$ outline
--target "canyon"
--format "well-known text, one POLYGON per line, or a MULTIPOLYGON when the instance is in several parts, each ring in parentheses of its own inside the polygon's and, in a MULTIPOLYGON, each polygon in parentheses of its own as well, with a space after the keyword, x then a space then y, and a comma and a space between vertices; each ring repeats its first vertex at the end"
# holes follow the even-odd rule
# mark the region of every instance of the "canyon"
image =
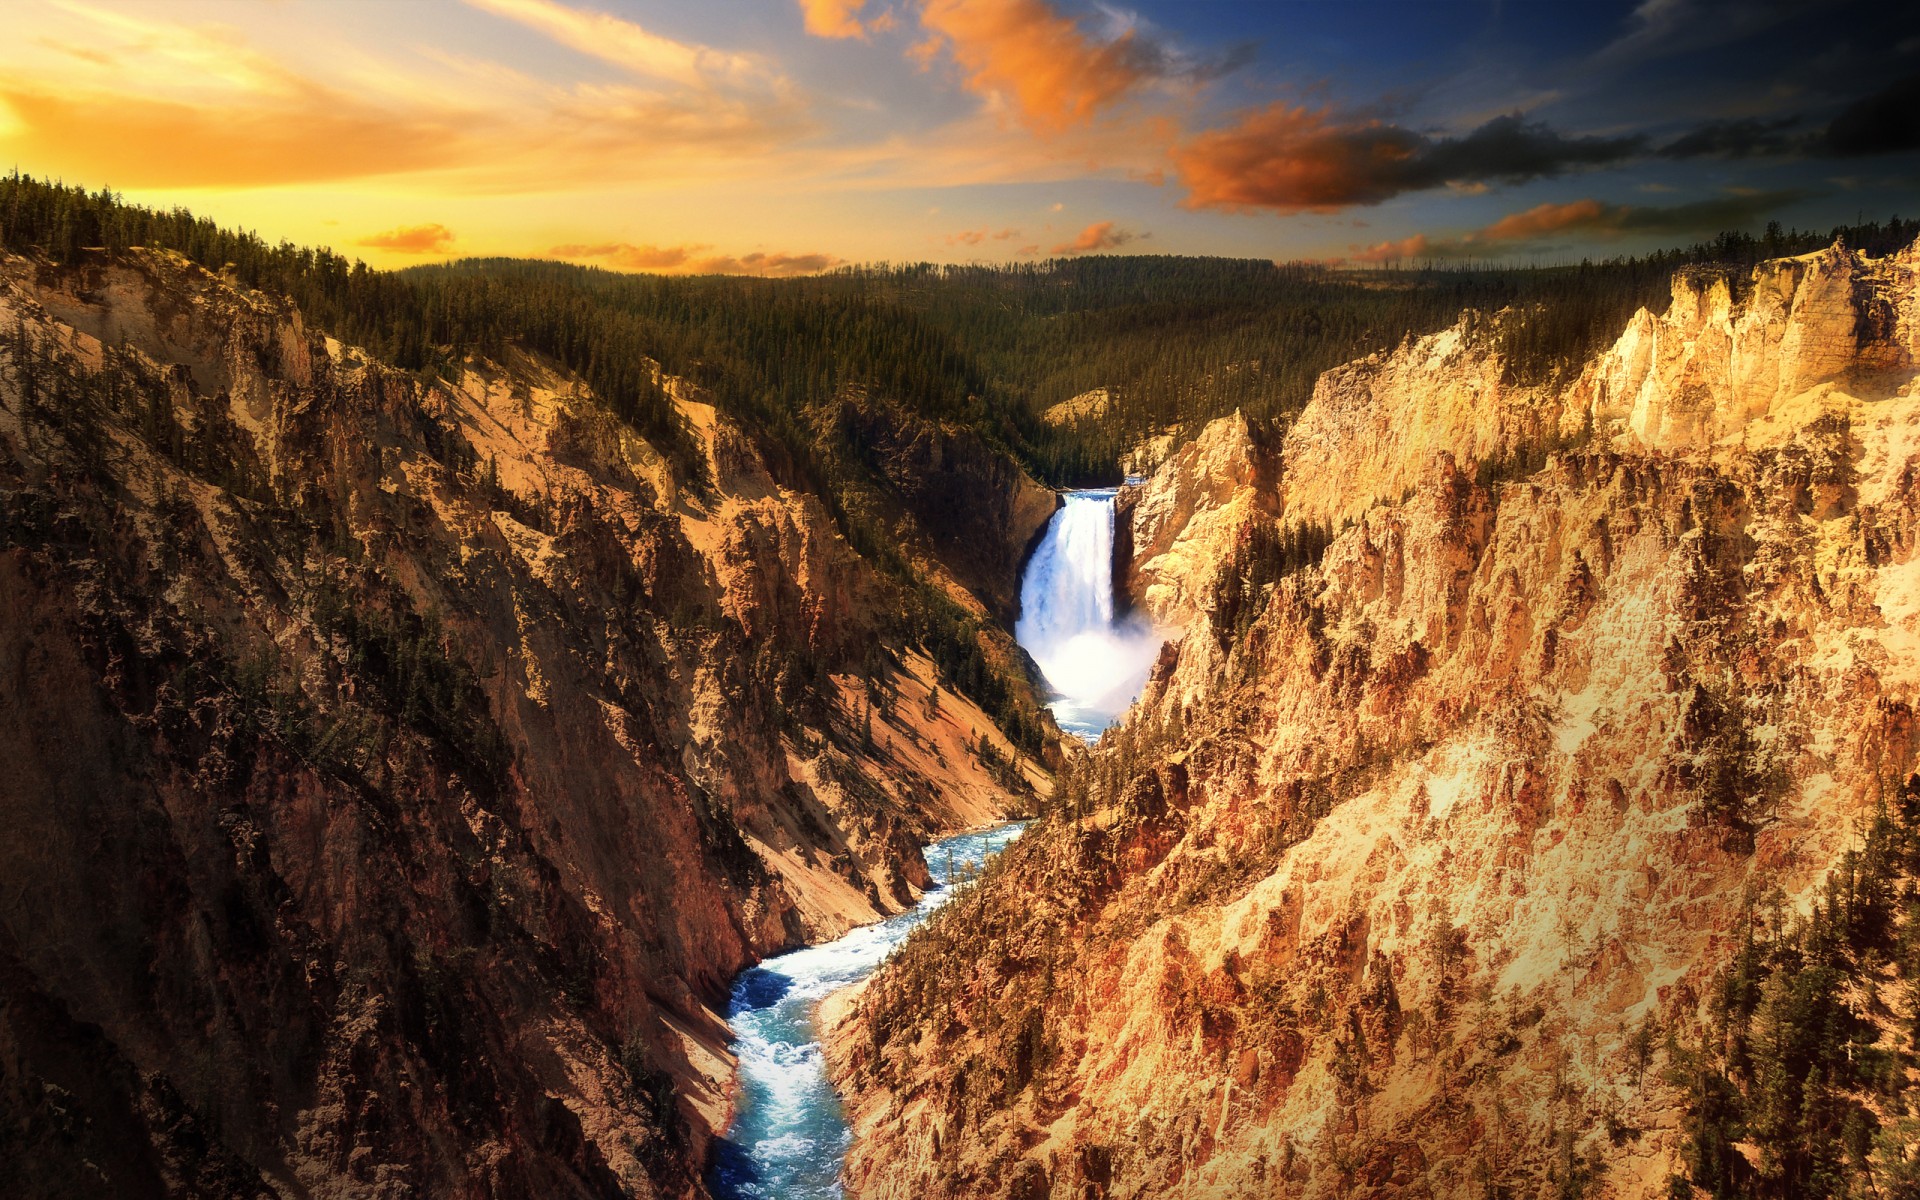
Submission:
MULTIPOLYGON (((1049 775, 928 659, 898 619, 903 584, 853 551, 816 494, 778 476, 761 440, 680 379, 659 376, 698 460, 690 471, 609 414, 580 377, 529 351, 409 374, 312 327, 294 304, 164 250, 134 249, 61 266, 22 254, 0 257, 0 568, 4 773, 0 788, 0 1122, 15 1195, 683 1196, 704 1194, 703 1169, 731 1111, 732 1056, 722 1015, 733 976, 756 960, 911 908, 931 881, 919 847, 938 835, 992 824, 1033 807, 1049 775)), ((1008 608, 1007 581, 1056 501, 1001 452, 863 403, 874 439, 894 446, 890 519, 933 587, 980 615, 1008 608), (953 494, 970 495, 974 523, 946 519, 953 494)), ((1012 661, 1011 639, 984 628, 982 655, 1012 661)))
MULTIPOLYGON (((1836 246, 1746 269, 1685 267, 1669 296, 1544 376, 1513 358, 1531 309, 1476 312, 1324 372, 1298 412, 1228 415, 1150 438, 1126 487, 1059 491, 1036 482, 991 414, 926 416, 870 387, 840 386, 793 424, 646 359, 671 424, 623 419, 581 371, 508 338, 406 369, 317 325, 287 296, 157 247, 0 256, 0 569, 5 578, 0 870, 0 1142, 24 1195, 690 1197, 738 1192, 779 1152, 807 1194, 945 1198, 1556 1195, 1655 1197, 1800 1177, 1759 1121, 1715 1123, 1702 1098, 1766 1092, 1834 1127, 1829 1169, 1893 1185, 1919 1156, 1911 934, 1855 918, 1920 879, 1920 848, 1889 850, 1920 818, 1914 690, 1920 683, 1920 244, 1879 257, 1836 246), (1781 1043, 1785 964, 1832 925, 1872 945, 1821 984, 1875 1082, 1749 1081, 1738 1057, 1781 1043), (921 849, 958 835, 963 872, 921 849)), ((1098 420, 1091 392, 1061 420, 1098 420)))
MULTIPOLYGON (((836 1011, 829 1056, 856 1131, 844 1183, 859 1200, 1285 1196, 1700 1195, 1712 1179, 1780 1178, 1782 1149, 1759 1137, 1719 1144, 1693 1097, 1757 940, 1846 911, 1858 850, 1912 800, 1920 658, 1920 244, 1876 259, 1839 245, 1743 271, 1680 271, 1664 312, 1640 311, 1600 352, 1549 382, 1517 383, 1498 333, 1521 313, 1481 314, 1323 374, 1307 407, 1280 429, 1220 418, 1123 494, 1122 577, 1136 606, 1185 632, 1162 651, 1141 699, 1090 755, 1068 765, 1045 817, 836 1011)), ((1843 1100, 1860 1131, 1833 1169, 1904 1178, 1912 1131, 1900 1122, 1911 1065, 1843 1100)), ((1902 1063, 1912 1002, 1885 959, 1865 959, 1840 1006, 1862 1031, 1847 1053, 1902 1063)))

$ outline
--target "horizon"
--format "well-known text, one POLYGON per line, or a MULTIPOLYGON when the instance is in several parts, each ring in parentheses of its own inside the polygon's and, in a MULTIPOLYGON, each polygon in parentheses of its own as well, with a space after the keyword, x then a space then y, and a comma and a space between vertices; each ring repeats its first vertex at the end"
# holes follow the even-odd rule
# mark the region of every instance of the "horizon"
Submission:
POLYGON ((1543 267, 1640 254, 1770 222, 1821 230, 1907 209, 1920 175, 1920 22, 1888 5, 1671 1, 1513 9, 1499 3, 1340 6, 1148 2, 1127 9, 1054 0, 760 0, 726 11, 633 0, 457 0, 399 7, 35 1, 11 10, 21 34, 0 52, 0 166, 114 191, 134 204, 186 207, 219 223, 393 267, 491 257, 547 259, 639 273, 798 276, 861 263, 986 265, 1122 252, 1359 266, 1429 262, 1543 267))

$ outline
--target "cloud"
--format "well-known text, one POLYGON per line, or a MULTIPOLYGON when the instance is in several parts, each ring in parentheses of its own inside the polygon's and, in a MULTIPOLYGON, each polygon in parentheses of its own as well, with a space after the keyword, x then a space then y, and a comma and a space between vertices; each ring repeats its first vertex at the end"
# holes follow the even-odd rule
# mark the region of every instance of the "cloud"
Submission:
POLYGON ((1907 77, 1850 105, 1829 124, 1816 148, 1824 154, 1837 157, 1859 157, 1908 151, 1920 149, 1920 73, 1907 77))
POLYGON ((1920 150, 1920 73, 1902 79, 1845 107, 1823 130, 1795 135, 1786 132, 1799 122, 1798 116, 1769 119, 1752 118, 1710 122, 1659 149, 1660 156, 1680 159, 1698 157, 1744 158, 1754 156, 1864 157, 1920 150))
POLYGON ((865 38, 867 31, 857 16, 865 6, 867 0, 798 0, 803 13, 805 32, 815 36, 831 38, 865 38))
POLYGON ((1816 11, 1832 0, 1640 0, 1628 18, 1628 31, 1593 56, 1596 64, 1638 65, 1652 58, 1667 57, 1738 42, 1766 31, 1801 14, 1816 11))
POLYGON ((547 0, 465 0, 469 5, 527 26, 576 51, 638 73, 699 87, 717 83, 747 84, 778 80, 778 71, 759 56, 719 50, 694 43, 681 42, 652 33, 635 23, 606 13, 579 10, 547 0))
POLYGON ((1355 261, 1378 262, 1428 258, 1494 257, 1539 244, 1552 237, 1613 238, 1629 235, 1698 235, 1748 227, 1764 216, 1811 196, 1800 190, 1745 192, 1683 204, 1660 206, 1610 204, 1591 198, 1562 203, 1545 203, 1505 216, 1481 229, 1454 237, 1431 238, 1421 233, 1364 247, 1350 247, 1355 261))
POLYGON ((1797 141, 1784 132, 1799 122, 1798 116, 1773 119, 1749 118, 1708 122, 1661 147, 1657 153, 1663 157, 1677 159, 1712 157, 1737 159, 1777 154, 1793 150, 1797 141))
MULTIPOLYGON (((302 74, 255 51, 237 29, 132 17, 67 2, 64 10, 87 21, 88 54, 58 72, 0 71, 0 160, 30 164, 39 172, 133 188, 257 188, 387 177, 423 180, 436 192, 567 192, 623 183, 731 179, 764 175, 769 159, 815 129, 803 99, 776 77, 742 88, 716 81, 739 56, 713 56, 698 47, 663 52, 667 73, 701 81, 692 84, 646 79, 556 83, 427 48, 421 57, 439 69, 429 76, 398 65, 360 64, 339 87, 302 74)), ((638 27, 538 0, 475 0, 489 6, 560 23, 605 21, 639 36, 638 27)), ((617 62, 635 59, 610 35, 602 49, 617 62)))
POLYGON ((460 127, 434 113, 385 110, 319 87, 243 105, 206 105, 147 98, 136 94, 12 87, 0 83, 0 105, 14 114, 5 144, 13 161, 36 164, 44 171, 126 187, 253 187, 341 180, 434 169, 450 165, 472 150, 460 127))
POLYGON ((608 265, 622 269, 640 271, 666 271, 684 266, 693 254, 710 247, 702 244, 660 247, 649 244, 637 245, 626 243, 603 243, 599 244, 567 244, 553 247, 548 253, 553 257, 570 260, 595 259, 604 260, 608 265))
POLYGON ((741 256, 700 254, 711 247, 704 244, 688 244, 664 247, 649 244, 603 243, 599 244, 572 244, 553 247, 548 253, 554 257, 573 261, 594 260, 621 270, 667 272, 685 274, 715 274, 787 277, 820 273, 845 261, 827 253, 800 254, 755 252, 741 256))
POLYGON ((980 245, 989 240, 1010 240, 1021 236, 1021 231, 1006 227, 996 232, 984 228, 977 230, 969 230, 945 235, 943 240, 948 245, 980 245))
POLYGON ((788 277, 820 273, 843 263, 842 259, 826 253, 791 254, 754 252, 740 257, 722 256, 698 260, 693 267, 694 272, 705 274, 739 274, 772 277, 788 277))
POLYGON ((365 247, 415 254, 441 253, 450 249, 455 237, 452 231, 437 222, 413 226, 404 226, 358 239, 356 244, 365 247))
POLYGON ((1159 73, 1164 62, 1161 50, 1130 27, 1111 40, 1099 41, 1043 0, 923 0, 920 22, 930 35, 914 52, 925 66, 944 48, 961 68, 968 89, 1008 104, 1025 124, 1049 134, 1084 123, 1159 73))
POLYGON ((1331 211, 1351 205, 1373 205, 1401 194, 1456 183, 1493 182, 1511 184, 1620 161, 1640 152, 1642 138, 1569 137, 1516 114, 1493 118, 1460 138, 1437 138, 1390 123, 1333 119, 1327 111, 1278 104, 1245 113, 1233 126, 1206 131, 1174 147, 1172 154, 1178 176, 1189 191, 1186 207, 1236 210, 1331 211))
POLYGON ((1058 255, 1072 255, 1096 252, 1120 247, 1142 236, 1116 226, 1115 222, 1109 220, 1091 224, 1084 229, 1071 241, 1054 246, 1052 253, 1058 255))
POLYGON ((1402 239, 1381 242, 1362 248, 1356 248, 1351 257, 1356 261, 1377 263, 1429 257, 1429 242, 1425 235, 1415 234, 1402 239))
POLYGON ((1479 232, 1476 239, 1484 241, 1528 240, 1572 229, 1598 227, 1613 213, 1628 211, 1625 207, 1610 208, 1590 198, 1566 203, 1544 203, 1522 212, 1509 214, 1479 232))
POLYGON ((1525 241, 1572 233, 1589 235, 1660 234, 1683 235, 1711 233, 1748 227, 1764 216, 1811 196, 1807 191, 1791 190, 1751 191, 1693 202, 1667 206, 1611 205, 1590 199, 1561 204, 1545 204, 1501 219, 1474 235, 1478 242, 1525 241))

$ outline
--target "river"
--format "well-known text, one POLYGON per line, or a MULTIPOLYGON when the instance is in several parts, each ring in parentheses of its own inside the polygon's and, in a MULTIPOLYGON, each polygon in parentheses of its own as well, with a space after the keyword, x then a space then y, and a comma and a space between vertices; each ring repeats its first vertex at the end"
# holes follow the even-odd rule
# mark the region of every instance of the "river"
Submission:
POLYGON ((877 924, 861 927, 836 940, 769 959, 736 978, 728 1018, 736 1037, 738 1096, 734 1123, 720 1148, 710 1183, 717 1197, 792 1200, 840 1197, 838 1175, 851 1138, 838 1097, 829 1084, 813 1018, 819 1002, 831 993, 866 978, 920 921, 954 896, 956 885, 1019 835, 1023 825, 1011 824, 937 841, 924 853, 935 884, 915 908, 877 924))
MULTIPOLYGON (((821 999, 870 975, 915 926, 953 896, 956 885, 1019 835, 1022 825, 1011 824, 937 841, 924 854, 935 883, 914 909, 835 940, 772 958, 742 973, 735 982, 728 1012, 738 1058, 736 1113, 733 1124, 719 1146, 709 1185, 721 1200, 812 1200, 842 1196, 838 1178, 852 1136, 828 1078, 814 1020, 821 999)), ((1093 742, 1136 698, 1160 646, 1160 634, 1138 618, 1116 615, 1112 578, 1116 488, 1068 492, 1023 573, 1017 640, 1035 660, 1050 686, 1049 705, 1062 729, 1093 742)))

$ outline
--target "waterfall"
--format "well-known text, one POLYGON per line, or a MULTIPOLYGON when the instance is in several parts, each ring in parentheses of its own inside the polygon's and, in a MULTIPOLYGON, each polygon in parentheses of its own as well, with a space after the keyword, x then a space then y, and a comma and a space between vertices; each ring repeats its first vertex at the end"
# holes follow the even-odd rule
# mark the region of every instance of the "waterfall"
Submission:
POLYGON ((1160 647, 1161 638, 1148 622, 1133 616, 1116 620, 1113 587, 1115 488, 1068 492, 1031 558, 1022 581, 1016 640, 1033 657, 1053 694, 1049 705, 1062 728, 1092 741, 1136 699, 1160 647))

